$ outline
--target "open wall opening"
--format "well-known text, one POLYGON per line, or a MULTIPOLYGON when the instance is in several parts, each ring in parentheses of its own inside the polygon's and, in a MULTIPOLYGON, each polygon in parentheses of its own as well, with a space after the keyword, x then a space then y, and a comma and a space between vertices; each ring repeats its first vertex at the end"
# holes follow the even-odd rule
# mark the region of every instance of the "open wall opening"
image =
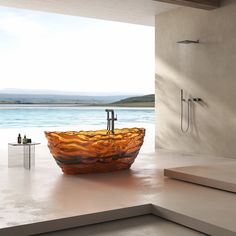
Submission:
POLYGON ((147 142, 152 146, 146 150, 154 150, 154 27, 93 19, 59 14, 11 8, 0 7, 0 33, 2 38, 0 59, 1 63, 0 108, 0 122, 2 145, 6 146, 7 142, 15 142, 19 133, 28 137, 37 142, 46 143, 43 131, 48 130, 97 130, 106 128, 106 107, 113 108, 117 115, 116 128, 133 127, 143 127, 147 129, 147 142))
MULTIPOLYGON (((181 152, 192 153, 202 153, 235 158, 236 150, 234 143, 236 139, 235 112, 235 77, 236 73, 235 60, 236 51, 235 36, 235 15, 236 5, 235 1, 223 1, 221 8, 215 10, 209 11, 187 8, 179 8, 175 10, 161 14, 156 17, 156 90, 158 112, 156 118, 157 131, 156 132, 156 143, 157 147, 181 152), (191 107, 190 115, 191 119, 189 132, 183 134, 180 129, 181 121, 181 101, 180 92, 182 88, 184 92, 184 99, 198 97, 203 100, 199 103, 193 103, 191 107), (176 42, 185 40, 199 40, 199 43, 187 44, 180 44, 176 42)), ((186 126, 187 113, 184 116, 186 126)))

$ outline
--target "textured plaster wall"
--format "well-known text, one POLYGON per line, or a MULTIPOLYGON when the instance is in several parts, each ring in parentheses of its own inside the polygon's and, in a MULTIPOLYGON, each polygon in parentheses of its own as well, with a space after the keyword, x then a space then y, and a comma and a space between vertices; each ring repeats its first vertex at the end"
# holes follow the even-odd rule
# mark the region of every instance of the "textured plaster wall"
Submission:
POLYGON ((188 153, 200 153, 218 155, 236 158, 236 0, 223 1, 222 7, 216 10, 211 11, 207 11, 189 8, 179 8, 156 16, 156 77, 155 81, 156 85, 156 147, 188 153), (201 97, 204 102, 200 104, 193 104, 191 108, 191 127, 190 132, 186 134, 182 134, 180 130, 180 91, 181 87, 185 92, 185 97, 192 96, 201 97), (176 42, 185 39, 200 39, 201 44, 177 44, 176 42))

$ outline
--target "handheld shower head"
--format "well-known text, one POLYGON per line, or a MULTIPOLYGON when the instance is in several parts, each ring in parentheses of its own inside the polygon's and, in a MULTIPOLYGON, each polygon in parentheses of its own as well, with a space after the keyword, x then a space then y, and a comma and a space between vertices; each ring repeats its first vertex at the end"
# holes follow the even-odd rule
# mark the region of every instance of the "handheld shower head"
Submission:
POLYGON ((183 93, 183 89, 181 89, 181 102, 184 101, 185 101, 185 100, 183 96, 184 96, 183 93))

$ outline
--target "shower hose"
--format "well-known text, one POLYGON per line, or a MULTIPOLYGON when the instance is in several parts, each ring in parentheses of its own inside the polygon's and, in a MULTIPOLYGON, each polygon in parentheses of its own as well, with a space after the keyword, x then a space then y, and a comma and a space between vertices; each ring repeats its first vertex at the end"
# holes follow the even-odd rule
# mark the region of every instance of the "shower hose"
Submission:
POLYGON ((185 101, 185 99, 183 99, 183 92, 181 89, 181 130, 183 133, 187 133, 190 127, 190 111, 191 103, 191 99, 188 99, 187 104, 187 124, 186 128, 182 127, 185 125, 183 125, 184 121, 183 122, 184 118, 184 111, 183 104, 185 101))

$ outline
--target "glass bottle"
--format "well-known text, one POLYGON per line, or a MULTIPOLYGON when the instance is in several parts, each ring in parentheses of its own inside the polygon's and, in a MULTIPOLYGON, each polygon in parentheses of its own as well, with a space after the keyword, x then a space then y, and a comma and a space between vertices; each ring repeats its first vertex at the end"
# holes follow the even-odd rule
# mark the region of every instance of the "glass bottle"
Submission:
POLYGON ((21 144, 22 140, 20 132, 18 135, 17 142, 19 144, 21 144))

